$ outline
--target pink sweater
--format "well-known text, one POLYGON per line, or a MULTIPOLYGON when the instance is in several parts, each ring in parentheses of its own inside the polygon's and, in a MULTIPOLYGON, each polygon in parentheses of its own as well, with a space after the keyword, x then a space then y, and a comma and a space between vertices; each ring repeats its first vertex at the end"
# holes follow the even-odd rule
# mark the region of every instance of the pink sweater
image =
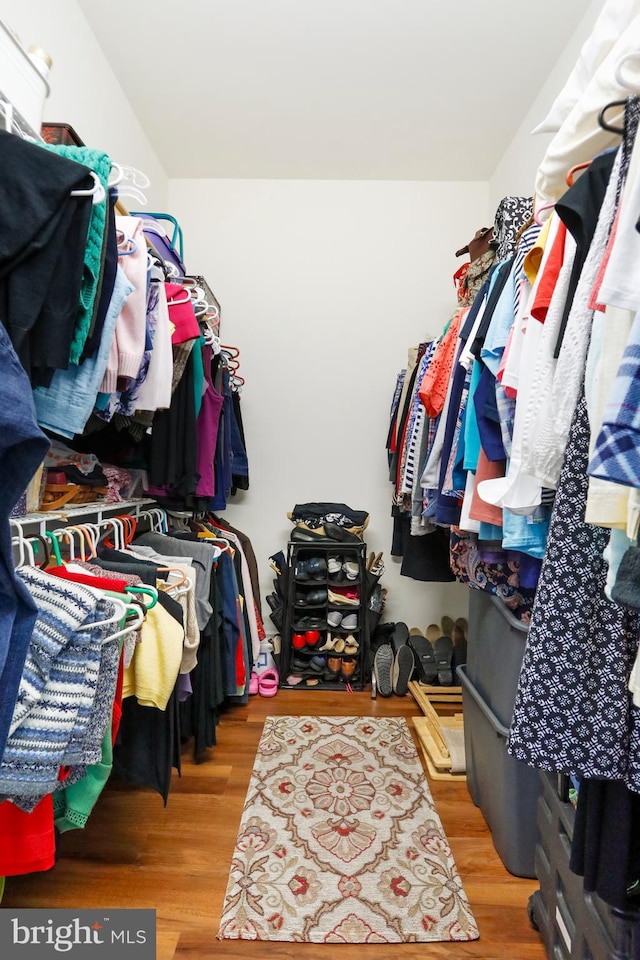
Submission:
POLYGON ((134 287, 132 294, 128 297, 116 323, 115 335, 112 343, 106 372, 100 388, 100 392, 112 393, 116 391, 118 377, 135 379, 138 375, 144 352, 146 333, 147 267, 147 250, 140 218, 116 216, 116 227, 124 232, 125 236, 135 241, 137 248, 134 253, 119 258, 119 263, 134 287))

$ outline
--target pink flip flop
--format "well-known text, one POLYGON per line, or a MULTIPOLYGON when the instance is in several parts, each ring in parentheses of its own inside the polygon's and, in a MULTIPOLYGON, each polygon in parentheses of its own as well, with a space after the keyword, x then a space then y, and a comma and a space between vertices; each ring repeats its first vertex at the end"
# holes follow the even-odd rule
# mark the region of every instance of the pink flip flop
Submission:
POLYGON ((258 694, 259 690, 259 678, 257 672, 253 671, 250 678, 249 685, 249 694, 254 695, 258 694))
POLYGON ((278 689, 279 679, 278 673, 275 669, 271 668, 263 672, 258 678, 258 691, 261 696, 266 697, 272 697, 276 695, 278 689))

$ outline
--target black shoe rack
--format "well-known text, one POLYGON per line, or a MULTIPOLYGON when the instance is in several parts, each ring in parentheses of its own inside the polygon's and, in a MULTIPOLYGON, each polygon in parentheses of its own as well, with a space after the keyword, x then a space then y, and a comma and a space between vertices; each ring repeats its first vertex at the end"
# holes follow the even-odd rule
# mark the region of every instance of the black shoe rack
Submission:
POLYGON ((368 593, 369 588, 366 567, 366 543, 327 541, 309 543, 289 542, 287 552, 288 576, 280 664, 280 687, 315 690, 347 690, 347 683, 354 690, 363 690, 369 643, 368 593), (357 652, 351 654, 320 650, 330 638, 352 638, 357 645, 357 652), (316 643, 300 649, 293 646, 293 634, 304 634, 306 622, 311 622, 320 636, 316 643), (338 575, 331 575, 328 571, 329 560, 340 557, 340 563, 357 564, 356 578, 348 579, 344 570, 338 575), (357 591, 358 605, 340 603, 328 597, 333 588, 357 591), (356 615, 356 627, 332 626, 327 619, 334 611, 344 616, 356 615), (310 566, 324 566, 324 572, 311 576, 303 574, 310 566), (313 601, 313 592, 326 594, 320 601, 313 601), (299 683, 290 683, 288 677, 302 677, 299 683), (352 673, 349 661, 354 661, 356 666, 352 673), (328 667, 331 656, 334 670, 328 667), (343 669, 335 671, 339 661, 343 669), (322 666, 317 660, 322 657, 322 666), (312 562, 321 560, 319 565, 312 562), (307 601, 311 594, 312 602, 307 601))
POLYGON ((637 914, 614 911, 596 895, 584 892, 582 878, 570 871, 569 864, 575 817, 575 811, 571 803, 562 799, 567 794, 565 778, 542 772, 543 789, 538 801, 538 821, 540 829, 540 840, 536 849, 536 872, 541 888, 530 898, 529 913, 532 922, 540 932, 544 940, 549 960, 636 960, 640 951, 640 928, 637 914))

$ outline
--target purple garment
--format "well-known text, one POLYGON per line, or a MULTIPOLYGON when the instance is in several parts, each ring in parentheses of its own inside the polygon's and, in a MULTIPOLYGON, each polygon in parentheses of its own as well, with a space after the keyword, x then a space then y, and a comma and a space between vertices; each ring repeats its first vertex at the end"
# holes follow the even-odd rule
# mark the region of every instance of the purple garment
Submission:
POLYGON ((205 373, 205 383, 206 387, 197 421, 197 440, 198 444, 197 471, 200 476, 196 490, 196 495, 203 497, 213 497, 215 493, 215 478, 214 467, 219 421, 223 405, 224 399, 215 389, 208 377, 211 369, 212 351, 211 346, 206 346, 203 350, 203 358, 205 373))
POLYGON ((193 693, 190 674, 186 673, 187 674, 179 674, 177 680, 176 686, 178 701, 181 703, 185 702, 193 693))

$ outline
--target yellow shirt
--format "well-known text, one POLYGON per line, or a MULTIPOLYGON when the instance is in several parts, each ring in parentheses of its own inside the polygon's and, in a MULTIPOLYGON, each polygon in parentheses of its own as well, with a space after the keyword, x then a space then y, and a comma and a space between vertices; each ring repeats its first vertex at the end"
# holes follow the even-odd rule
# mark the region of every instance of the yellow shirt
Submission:
POLYGON ((146 617, 141 629, 141 640, 137 645, 130 665, 124 670, 123 687, 123 697, 135 696, 140 704, 165 710, 178 676, 183 654, 184 631, 180 625, 159 603, 147 612, 146 617))

